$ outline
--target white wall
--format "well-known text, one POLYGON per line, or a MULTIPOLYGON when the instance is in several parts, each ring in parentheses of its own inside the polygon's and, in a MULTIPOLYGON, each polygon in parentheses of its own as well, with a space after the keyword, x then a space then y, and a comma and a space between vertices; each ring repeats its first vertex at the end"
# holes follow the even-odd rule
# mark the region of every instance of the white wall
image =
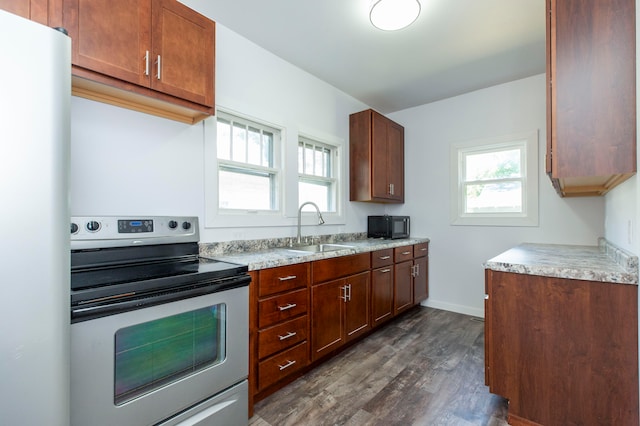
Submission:
POLYGON ((405 126, 406 202, 403 206, 388 207, 387 211, 396 214, 409 214, 412 218, 412 235, 430 237, 430 296, 426 305, 484 317, 484 278, 482 263, 521 242, 596 245, 598 236, 604 236, 604 201, 602 197, 576 198, 559 198, 544 171, 546 131, 545 75, 535 76, 391 114, 391 118, 405 126), (534 130, 539 130, 539 227, 503 227, 453 226, 449 224, 449 166, 450 144, 455 143, 534 130))
MULTIPOLYGON (((213 126, 202 123, 192 126, 74 97, 72 101, 71 215, 199 215, 201 226, 201 241, 206 242, 288 236, 295 236, 296 226, 203 229, 205 213, 205 170, 204 165, 205 143, 209 144, 213 126)), ((284 61, 224 27, 218 23, 216 45, 216 104, 250 116, 284 126, 287 140, 295 155, 298 131, 341 138, 348 155, 348 114, 367 108, 367 106, 320 80, 284 61)), ((363 232, 366 228, 366 215, 381 213, 385 207, 378 205, 346 202, 346 225, 309 226, 305 234, 326 234, 344 232, 363 232)), ((295 171, 289 178, 288 187, 297 193, 295 171)), ((290 213, 292 202, 288 199, 290 213)))

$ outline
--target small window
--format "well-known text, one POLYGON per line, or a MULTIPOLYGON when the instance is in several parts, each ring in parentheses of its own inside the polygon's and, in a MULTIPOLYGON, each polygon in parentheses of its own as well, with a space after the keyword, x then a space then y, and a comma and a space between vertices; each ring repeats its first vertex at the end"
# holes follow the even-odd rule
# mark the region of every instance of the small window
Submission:
POLYGON ((534 226, 538 226, 537 177, 538 152, 537 147, 537 131, 529 134, 502 137, 453 145, 451 150, 452 188, 451 222, 455 225, 534 226))
POLYGON ((278 155, 280 140, 280 131, 274 128, 224 113, 219 111, 217 119, 218 194, 218 208, 222 210, 280 211, 279 192, 281 171, 279 167, 278 155))
POLYGON ((298 147, 298 170, 299 176, 298 195, 299 203, 311 201, 318 205, 322 212, 337 212, 338 188, 338 183, 336 170, 339 170, 338 163, 337 147, 311 140, 311 139, 300 137, 298 147))

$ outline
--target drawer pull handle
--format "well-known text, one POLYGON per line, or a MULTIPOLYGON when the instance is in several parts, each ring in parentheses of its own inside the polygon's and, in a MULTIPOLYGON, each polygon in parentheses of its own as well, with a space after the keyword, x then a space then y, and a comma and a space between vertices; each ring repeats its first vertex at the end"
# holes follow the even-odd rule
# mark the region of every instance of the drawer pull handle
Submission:
POLYGON ((384 269, 379 272, 383 273, 388 273, 392 270, 388 269, 384 269))
POLYGON ((298 277, 295 275, 289 275, 291 276, 281 277, 277 278, 281 281, 286 281, 295 279, 298 277))
POLYGON ((283 311, 291 309, 296 307, 298 305, 294 303, 290 303, 284 306, 278 306, 278 309, 281 311, 283 311))
POLYGON ((278 365, 280 371, 281 371, 289 367, 290 367, 296 363, 296 361, 294 360, 288 360, 286 364, 282 365, 278 365))
POLYGON ((403 254, 401 255, 408 255, 412 253, 410 251, 406 251, 401 253, 403 254))
POLYGON ((422 248, 419 250, 423 251, 427 251, 427 248, 422 248))
POLYGON ((382 256, 378 258, 381 260, 385 260, 390 259, 391 256, 382 256))
POLYGON ((297 335, 297 332, 287 332, 287 334, 283 335, 278 335, 280 341, 285 340, 289 338, 293 337, 297 335))

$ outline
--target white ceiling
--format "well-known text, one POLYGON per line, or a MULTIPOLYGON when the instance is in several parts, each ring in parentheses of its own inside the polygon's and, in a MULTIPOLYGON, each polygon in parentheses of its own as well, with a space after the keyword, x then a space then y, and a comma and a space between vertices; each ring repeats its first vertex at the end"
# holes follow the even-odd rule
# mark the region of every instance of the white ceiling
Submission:
POLYGON ((388 32, 373 28, 368 18, 370 0, 180 0, 187 5, 287 61, 312 74, 385 114, 545 72, 545 0, 420 0, 422 7, 421 14, 413 25, 403 30, 388 32))

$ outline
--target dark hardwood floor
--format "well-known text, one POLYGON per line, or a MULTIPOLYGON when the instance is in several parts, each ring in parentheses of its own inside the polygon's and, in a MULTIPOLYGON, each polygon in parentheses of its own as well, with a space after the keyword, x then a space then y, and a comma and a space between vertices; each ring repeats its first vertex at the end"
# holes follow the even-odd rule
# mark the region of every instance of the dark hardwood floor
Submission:
POLYGON ((478 318, 431 308, 419 307, 388 324, 363 340, 277 392, 256 404, 255 413, 249 423, 253 426, 314 425, 347 425, 351 426, 372 425, 453 425, 458 426, 479 425, 506 426, 507 402, 503 398, 490 394, 484 383, 484 323, 478 318))

